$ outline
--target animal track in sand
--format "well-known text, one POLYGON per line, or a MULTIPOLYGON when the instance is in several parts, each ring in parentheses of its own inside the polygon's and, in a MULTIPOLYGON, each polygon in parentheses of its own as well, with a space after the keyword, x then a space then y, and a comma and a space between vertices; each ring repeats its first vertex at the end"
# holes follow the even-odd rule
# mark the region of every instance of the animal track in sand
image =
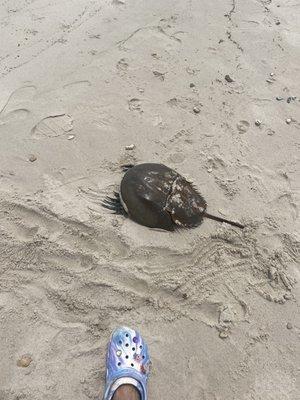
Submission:
POLYGON ((128 70, 129 66, 129 61, 127 59, 123 58, 121 58, 116 65, 116 68, 120 71, 124 73, 124 72, 128 70))
POLYGON ((237 128, 240 134, 243 134, 247 132, 250 126, 249 122, 244 120, 242 120, 237 123, 237 128))
POLYGON ((136 98, 133 98, 128 101, 128 106, 130 111, 134 111, 138 112, 143 113, 142 106, 142 101, 140 99, 136 98))
MULTIPOLYGON (((99 312, 102 317, 112 321, 118 313, 138 316, 139 310, 145 307, 159 311, 159 315, 168 320, 183 316, 208 322, 204 304, 213 293, 220 292, 227 293, 226 287, 234 280, 240 282, 232 296, 227 296, 227 302, 234 303, 233 296, 242 296, 249 281, 252 289, 265 297, 269 287, 267 273, 272 252, 260 246, 259 241, 251 230, 242 234, 234 231, 223 231, 210 237, 200 236, 188 251, 183 252, 171 247, 148 247, 143 245, 135 248, 114 228, 103 230, 90 222, 84 223, 60 216, 34 206, 18 204, 7 201, 1 201, 1 230, 2 238, 0 249, 8 268, 1 285, 8 285, 18 279, 19 268, 28 282, 34 280, 47 300, 46 307, 51 307, 52 316, 57 314, 58 319, 85 324, 93 335, 98 335, 96 327, 99 323, 99 312)), ((280 279, 274 288, 269 289, 270 293, 276 292, 276 298, 280 298, 287 290, 284 282, 280 279)), ((274 257, 273 261, 282 277, 285 272, 279 258, 274 257)), ((157 313, 149 312, 149 318, 156 318, 157 313)), ((292 262, 295 257, 292 252, 289 256, 292 262)), ((212 318, 215 325, 215 313, 212 318)))

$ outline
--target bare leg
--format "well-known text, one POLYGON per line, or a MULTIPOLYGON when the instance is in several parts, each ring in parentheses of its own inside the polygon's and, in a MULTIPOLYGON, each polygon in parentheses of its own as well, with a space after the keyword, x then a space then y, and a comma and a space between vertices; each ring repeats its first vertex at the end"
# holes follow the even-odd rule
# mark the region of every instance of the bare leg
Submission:
POLYGON ((116 391, 112 399, 113 400, 140 400, 140 396, 138 391, 134 386, 130 385, 121 385, 116 391))

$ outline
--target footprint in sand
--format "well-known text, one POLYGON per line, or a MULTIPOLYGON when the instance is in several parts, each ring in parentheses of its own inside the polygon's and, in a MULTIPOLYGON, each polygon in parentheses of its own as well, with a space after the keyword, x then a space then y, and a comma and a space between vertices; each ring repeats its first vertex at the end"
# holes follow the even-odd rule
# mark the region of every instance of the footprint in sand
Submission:
POLYGON ((21 121, 27 118, 30 113, 30 111, 24 108, 20 108, 9 112, 6 114, 4 114, 0 120, 0 125, 4 125, 8 123, 16 122, 21 121))
POLYGON ((33 127, 31 131, 31 135, 36 138, 51 137, 57 137, 69 132, 73 129, 73 120, 71 116, 67 114, 60 114, 56 115, 51 115, 41 120, 33 127))
POLYGON ((25 105, 29 102, 31 102, 33 98, 36 93, 36 87, 33 85, 26 85, 28 86, 23 86, 16 89, 10 93, 2 107, 0 105, 0 125, 3 125, 9 123, 21 121, 27 118, 30 112, 25 105))

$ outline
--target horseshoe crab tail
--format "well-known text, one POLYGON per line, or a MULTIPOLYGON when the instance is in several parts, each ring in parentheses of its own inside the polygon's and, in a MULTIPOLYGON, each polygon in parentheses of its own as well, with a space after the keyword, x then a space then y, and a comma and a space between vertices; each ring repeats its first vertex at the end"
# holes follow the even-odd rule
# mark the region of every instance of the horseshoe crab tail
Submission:
POLYGON ((241 224, 236 222, 230 221, 221 217, 218 217, 205 212, 204 211, 203 217, 211 219, 219 222, 223 222, 233 226, 237 227, 244 230, 245 226, 241 224))

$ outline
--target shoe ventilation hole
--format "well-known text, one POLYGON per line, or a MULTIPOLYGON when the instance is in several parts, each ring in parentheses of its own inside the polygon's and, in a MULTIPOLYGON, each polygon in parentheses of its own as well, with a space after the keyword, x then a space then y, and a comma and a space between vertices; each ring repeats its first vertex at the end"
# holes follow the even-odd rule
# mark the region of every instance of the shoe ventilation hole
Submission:
POLYGON ((125 358, 128 359, 129 357, 130 356, 126 355, 125 358))
POLYGON ((128 347, 129 345, 130 344, 126 343, 125 346, 128 347))
POLYGON ((132 347, 132 351, 135 351, 135 347, 132 347))
POLYGON ((135 364, 131 363, 131 367, 134 367, 134 365, 135 364))
POLYGON ((121 362, 118 362, 118 366, 121 366, 121 362))

